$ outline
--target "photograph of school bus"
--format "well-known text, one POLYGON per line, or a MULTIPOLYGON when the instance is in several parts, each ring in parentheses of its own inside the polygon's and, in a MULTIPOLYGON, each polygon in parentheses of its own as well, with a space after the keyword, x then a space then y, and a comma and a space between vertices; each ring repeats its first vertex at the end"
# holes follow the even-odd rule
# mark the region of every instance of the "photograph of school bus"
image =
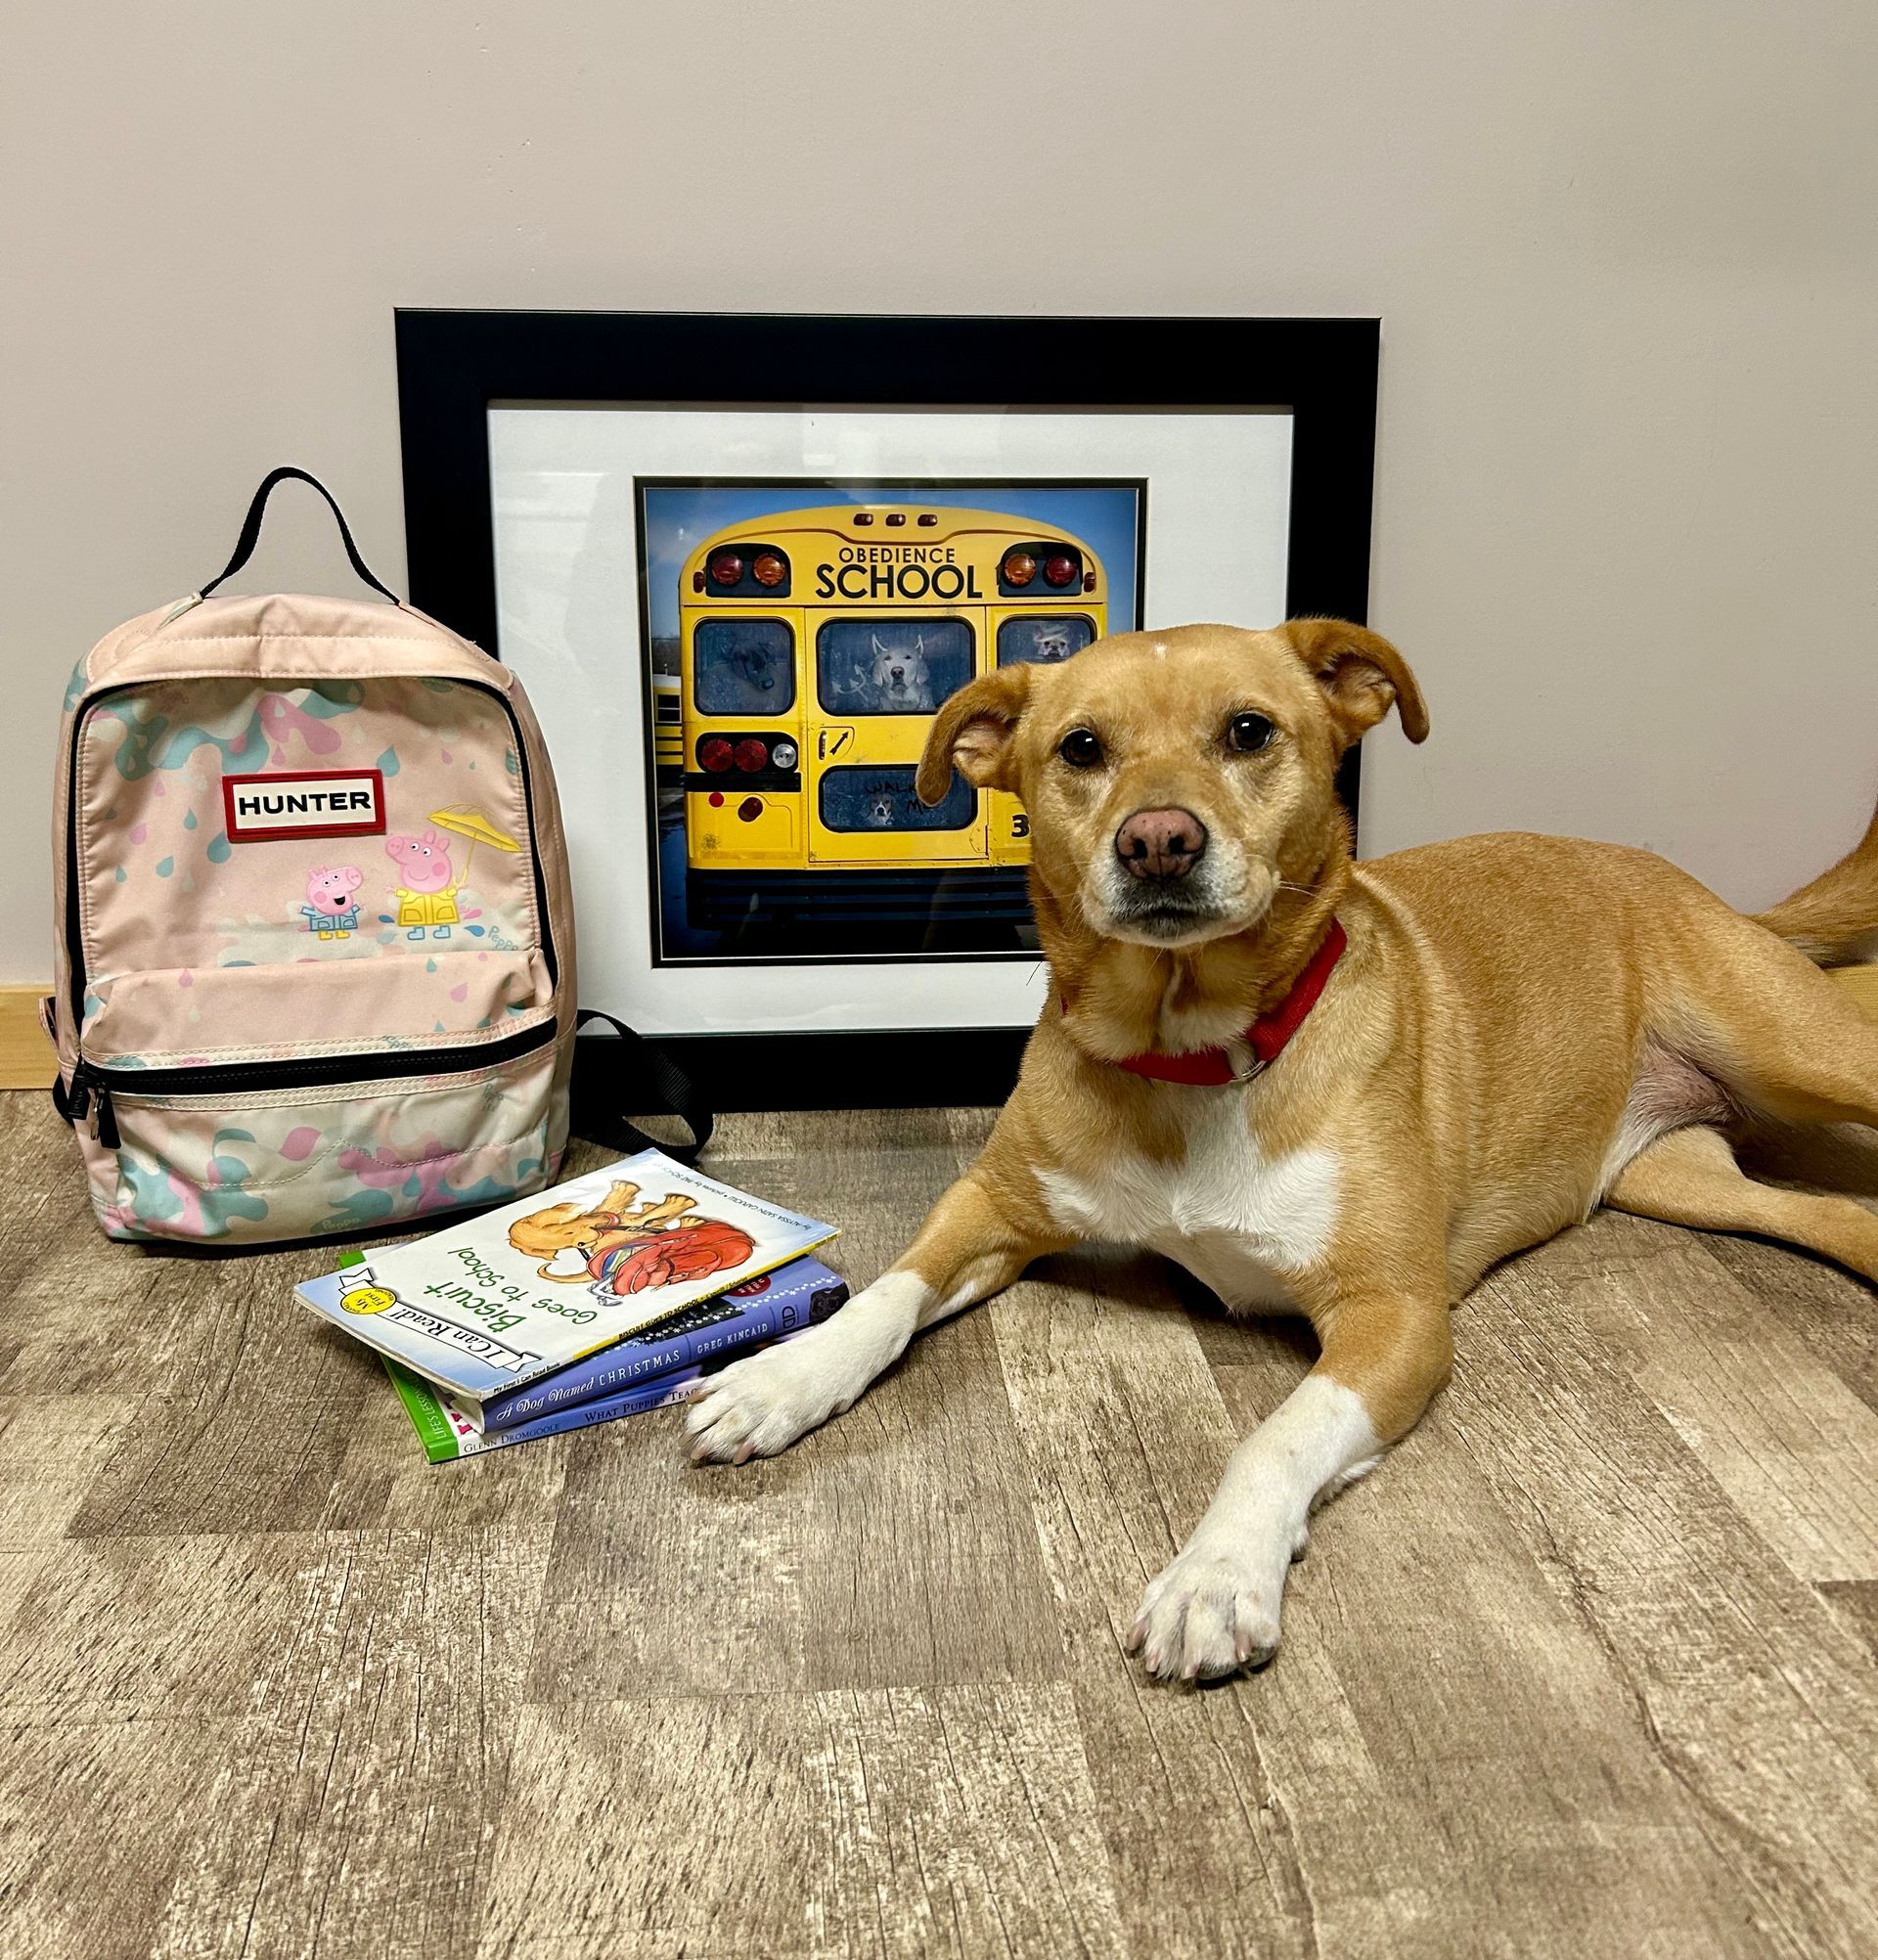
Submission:
POLYGON ((999 665, 1067 659, 1105 631, 1132 628, 1139 620, 1142 488, 1139 483, 1016 486, 732 486, 641 483, 641 526, 658 795, 656 959, 670 961, 1032 956, 1037 948, 1026 904, 1027 820, 1014 796, 974 790, 956 775, 947 798, 930 810, 914 793, 914 775, 934 711, 957 688, 999 665), (654 581, 667 579, 672 605, 661 622, 654 581))

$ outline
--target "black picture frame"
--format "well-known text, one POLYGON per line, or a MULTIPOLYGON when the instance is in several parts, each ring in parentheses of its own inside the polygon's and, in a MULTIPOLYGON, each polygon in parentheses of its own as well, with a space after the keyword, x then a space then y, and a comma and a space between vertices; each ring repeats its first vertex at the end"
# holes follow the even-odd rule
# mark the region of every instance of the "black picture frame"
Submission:
MULTIPOLYGON (((1287 411, 1293 420, 1285 610, 1366 621, 1380 332, 1376 318, 775 315, 398 309, 395 332, 409 590, 412 602, 493 654, 500 655, 488 417, 492 403, 1021 409, 1287 411)), ((1013 1085, 1028 1030, 919 1031, 660 1037, 657 1042, 719 1109, 947 1105, 1001 1102, 1013 1085)), ((1338 782, 1354 821, 1361 757, 1353 745, 1338 782)), ((630 1019, 632 1002, 596 1002, 630 1019)))

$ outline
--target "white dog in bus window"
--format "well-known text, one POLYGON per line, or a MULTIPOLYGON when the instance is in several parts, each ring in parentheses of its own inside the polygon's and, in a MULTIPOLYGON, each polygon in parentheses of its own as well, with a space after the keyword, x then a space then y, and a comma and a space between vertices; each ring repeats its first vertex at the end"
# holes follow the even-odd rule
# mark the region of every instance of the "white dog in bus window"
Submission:
POLYGON ((923 635, 916 635, 911 651, 903 646, 889 647, 875 635, 871 635, 872 661, 865 689, 872 712, 930 712, 937 704, 932 694, 930 674, 924 651, 923 635))
POLYGON ((1071 632, 1066 624, 1040 624, 1033 629, 1034 646, 1034 660, 1041 664, 1057 663, 1071 656, 1071 632))

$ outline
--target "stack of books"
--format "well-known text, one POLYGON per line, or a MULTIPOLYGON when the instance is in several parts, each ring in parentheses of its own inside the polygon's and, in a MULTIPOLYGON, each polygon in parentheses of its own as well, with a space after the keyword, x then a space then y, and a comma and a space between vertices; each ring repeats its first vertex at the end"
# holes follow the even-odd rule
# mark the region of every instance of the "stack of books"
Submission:
POLYGON ((810 1252, 834 1237, 835 1228, 749 1197, 649 1150, 426 1238, 341 1262, 336 1270, 298 1284, 295 1296, 327 1320, 379 1352, 429 1460, 437 1463, 606 1421, 681 1400, 701 1375, 755 1347, 794 1336, 838 1309, 848 1297, 847 1284, 810 1252))

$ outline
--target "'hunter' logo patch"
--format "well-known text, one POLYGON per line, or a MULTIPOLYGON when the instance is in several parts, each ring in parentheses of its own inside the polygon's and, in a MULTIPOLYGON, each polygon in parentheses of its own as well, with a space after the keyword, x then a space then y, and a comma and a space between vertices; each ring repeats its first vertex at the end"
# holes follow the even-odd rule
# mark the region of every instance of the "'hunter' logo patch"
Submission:
POLYGON ((224 776, 222 785, 227 836, 230 844, 290 838, 382 834, 385 828, 381 774, 377 768, 346 772, 337 771, 224 776))

